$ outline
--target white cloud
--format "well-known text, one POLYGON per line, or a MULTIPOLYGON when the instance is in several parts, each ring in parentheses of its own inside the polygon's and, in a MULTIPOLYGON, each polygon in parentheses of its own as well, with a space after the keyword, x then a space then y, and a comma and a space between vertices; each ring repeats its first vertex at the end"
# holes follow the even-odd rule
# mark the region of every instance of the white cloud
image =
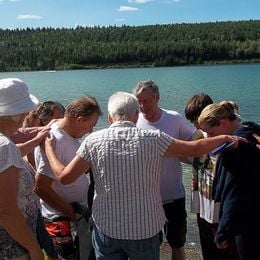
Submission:
MULTIPOLYGON (((18 2, 22 0, 20 0, 7 0, 10 2, 18 2)), ((3 4, 4 2, 4 0, 0 0, 0 4, 3 4)))
POLYGON ((143 4, 150 2, 156 1, 154 0, 128 0, 128 3, 132 3, 143 4))
POLYGON ((117 11, 122 12, 139 11, 138 10, 138 8, 126 6, 120 6, 118 10, 117 8, 117 11))
MULTIPOLYGON (((22 0, 20 0, 7 0, 10 2, 18 2, 22 0)), ((2 4, 4 1, 5 0, 0 0, 0 4, 2 4)))
POLYGON ((42 19, 42 17, 38 15, 30 14, 21 14, 17 16, 18 21, 19 20, 28 19, 32 19, 37 20, 42 19))

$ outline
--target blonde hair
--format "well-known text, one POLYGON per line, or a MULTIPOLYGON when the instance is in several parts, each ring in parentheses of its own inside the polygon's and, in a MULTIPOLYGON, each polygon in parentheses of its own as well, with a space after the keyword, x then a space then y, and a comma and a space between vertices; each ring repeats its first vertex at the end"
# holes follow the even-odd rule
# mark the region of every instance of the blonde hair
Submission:
POLYGON ((229 119, 230 121, 239 120, 240 122, 240 116, 238 113, 239 106, 234 102, 232 101, 222 101, 222 102, 211 104, 205 107, 202 111, 198 119, 198 123, 207 127, 211 128, 219 125, 220 121, 223 119, 229 119))
POLYGON ((36 121, 38 118, 38 110, 41 105, 41 104, 42 103, 38 104, 37 108, 29 112, 29 113, 25 118, 23 122, 22 128, 23 127, 30 127, 34 126, 35 119, 36 121))

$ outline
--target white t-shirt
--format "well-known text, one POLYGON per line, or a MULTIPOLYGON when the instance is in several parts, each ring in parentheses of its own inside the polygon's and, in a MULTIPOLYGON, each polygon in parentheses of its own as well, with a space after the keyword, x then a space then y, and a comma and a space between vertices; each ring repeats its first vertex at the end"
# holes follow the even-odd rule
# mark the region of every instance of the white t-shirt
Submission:
MULTIPOLYGON (((175 111, 162 109, 162 114, 160 119, 155 122, 151 122, 144 118, 143 114, 140 112, 136 126, 143 129, 158 129, 166 133, 172 137, 183 140, 191 140, 193 133, 193 129, 188 126, 187 122, 182 115, 175 111)), ((182 167, 181 163, 178 158, 173 157, 171 158, 163 158, 162 163, 162 170, 160 182, 160 188, 162 200, 163 203, 168 203, 174 200, 186 197, 185 196, 185 191, 182 179, 182 167)))
MULTIPOLYGON (((61 184, 57 179, 50 168, 46 155, 41 152, 38 147, 35 151, 36 164, 38 173, 45 175, 53 179, 52 187, 55 192, 65 201, 69 203, 73 202, 77 202, 82 205, 87 206, 87 199, 89 183, 89 178, 84 174, 71 183, 66 185, 61 184)), ((58 157, 61 162, 66 165, 73 159, 76 154, 76 152, 80 145, 79 139, 76 139, 67 134, 63 129, 58 126, 57 122, 51 126, 50 133, 55 137, 56 141, 55 149, 58 157)), ((42 216, 50 220, 52 220, 59 216, 63 216, 64 214, 51 207, 46 203, 42 200, 40 200, 42 208, 42 216)))

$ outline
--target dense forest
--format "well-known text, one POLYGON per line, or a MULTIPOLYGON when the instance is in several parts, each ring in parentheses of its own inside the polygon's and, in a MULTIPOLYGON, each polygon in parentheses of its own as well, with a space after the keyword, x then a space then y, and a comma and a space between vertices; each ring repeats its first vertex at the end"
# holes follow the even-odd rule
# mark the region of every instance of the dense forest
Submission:
POLYGON ((251 20, 247 21, 203 23, 136 26, 83 27, 71 28, 44 28, 10 29, 0 30, 0 71, 79 69, 84 68, 89 68, 119 66, 170 66, 196 64, 255 62, 260 62, 260 20, 251 20))

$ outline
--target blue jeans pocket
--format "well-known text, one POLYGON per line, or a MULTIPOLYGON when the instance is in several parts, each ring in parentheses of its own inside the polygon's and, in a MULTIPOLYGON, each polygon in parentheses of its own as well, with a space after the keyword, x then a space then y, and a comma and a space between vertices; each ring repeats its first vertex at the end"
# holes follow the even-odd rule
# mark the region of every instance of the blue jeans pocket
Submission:
POLYGON ((111 248, 112 246, 112 238, 111 238, 107 236, 99 229, 95 226, 93 228, 93 234, 92 239, 94 240, 93 242, 99 246, 97 247, 107 248, 111 248))

